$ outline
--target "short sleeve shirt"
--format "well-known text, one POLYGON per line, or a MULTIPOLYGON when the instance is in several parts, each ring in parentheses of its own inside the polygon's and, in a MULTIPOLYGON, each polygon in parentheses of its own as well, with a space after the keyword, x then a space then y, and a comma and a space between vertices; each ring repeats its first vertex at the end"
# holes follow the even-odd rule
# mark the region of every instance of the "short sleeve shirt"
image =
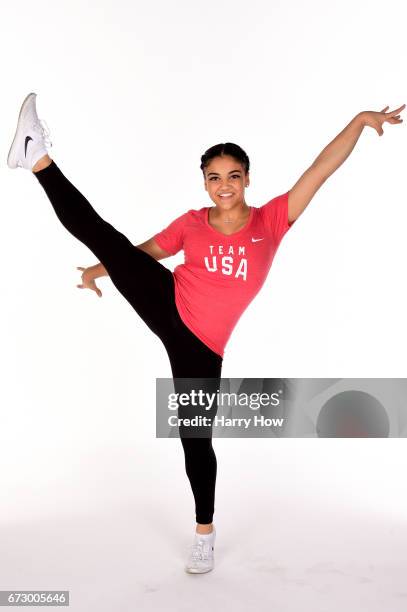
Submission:
POLYGON ((223 357, 226 344, 237 322, 244 311, 257 294, 264 283, 281 240, 292 224, 288 223, 288 192, 274 198, 260 207, 250 207, 249 218, 244 227, 230 235, 226 235, 211 226, 208 219, 210 207, 189 210, 170 223, 166 228, 153 236, 160 247, 172 255, 184 249, 184 262, 174 269, 175 291, 175 301, 180 317, 186 326, 203 342, 212 350, 223 357))

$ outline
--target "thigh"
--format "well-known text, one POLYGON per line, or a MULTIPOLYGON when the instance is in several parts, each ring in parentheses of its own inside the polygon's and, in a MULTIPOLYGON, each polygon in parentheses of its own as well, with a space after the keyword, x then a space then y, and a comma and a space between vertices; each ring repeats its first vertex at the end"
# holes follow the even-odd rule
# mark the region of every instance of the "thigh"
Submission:
POLYGON ((175 304, 172 319, 172 324, 168 331, 168 336, 163 340, 167 351, 171 366, 172 374, 174 378, 211 378, 220 379, 223 360, 221 356, 213 351, 198 338, 183 322, 178 313, 175 304))
POLYGON ((171 324, 167 329, 167 333, 163 340, 170 362, 173 378, 192 378, 196 377, 213 378, 220 378, 222 368, 223 358, 211 349, 192 332, 183 321, 180 316, 175 301, 175 282, 173 277, 173 297, 170 314, 171 324))
POLYGON ((133 245, 129 242, 127 246, 122 245, 117 249, 113 260, 107 257, 104 264, 113 284, 126 299, 151 330, 161 338, 167 337, 168 331, 173 325, 173 310, 175 306, 174 278, 172 272, 148 254, 133 245))
POLYGON ((105 267, 114 285, 155 333, 161 333, 169 324, 170 305, 173 299, 172 273, 155 259, 132 244, 126 236, 101 217, 86 198, 70 181, 62 172, 53 160, 49 166, 34 174, 44 189, 60 221, 69 232, 88 247, 105 267))
POLYGON ((180 424, 179 428, 179 437, 184 438, 212 438, 212 423, 218 409, 217 395, 220 390, 222 361, 222 357, 207 347, 181 320, 176 327, 176 338, 167 339, 166 346, 172 369, 175 393, 184 395, 183 405, 179 405, 177 414, 180 419, 194 419, 192 426, 180 424))

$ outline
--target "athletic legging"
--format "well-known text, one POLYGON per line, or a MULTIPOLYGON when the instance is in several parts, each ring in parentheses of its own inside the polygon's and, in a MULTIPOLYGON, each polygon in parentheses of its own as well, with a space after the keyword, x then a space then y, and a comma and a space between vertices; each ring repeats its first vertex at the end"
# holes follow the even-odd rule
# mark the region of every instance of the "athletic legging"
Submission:
MULTIPOLYGON (((151 256, 132 244, 125 236, 100 217, 87 200, 63 174, 54 161, 50 165, 34 174, 45 191, 59 220, 70 233, 87 246, 104 266, 116 288, 122 294, 148 326, 162 341, 168 354, 173 378, 209 377, 212 381, 221 379, 222 357, 205 345, 181 320, 176 306, 173 273, 151 256)), ((182 435, 182 428, 178 428, 185 456, 185 468, 194 495, 196 519, 197 523, 208 524, 213 520, 217 463, 212 443, 212 432, 204 437, 187 437, 182 435)))

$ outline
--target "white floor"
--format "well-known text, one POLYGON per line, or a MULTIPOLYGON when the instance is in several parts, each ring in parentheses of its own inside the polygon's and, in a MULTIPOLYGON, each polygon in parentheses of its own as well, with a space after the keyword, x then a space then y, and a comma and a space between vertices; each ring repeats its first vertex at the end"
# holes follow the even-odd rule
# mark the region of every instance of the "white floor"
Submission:
MULTIPOLYGON (((173 452, 175 440, 156 441, 160 448, 154 462, 146 449, 143 464, 136 450, 106 449, 103 457, 96 452, 78 457, 72 476, 48 486, 10 489, 8 501, 18 494, 22 501, 13 514, 1 514, 0 589, 62 589, 70 591, 70 609, 83 612, 172 610, 257 610, 294 611, 308 609, 318 612, 355 611, 365 608, 370 612, 405 611, 407 604, 407 523, 402 512, 390 512, 389 490, 380 492, 382 477, 378 472, 374 494, 386 496, 388 504, 371 506, 372 494, 357 495, 368 480, 359 479, 360 471, 355 467, 353 482, 336 473, 331 489, 327 484, 329 457, 321 467, 322 480, 317 478, 313 483, 304 470, 307 465, 314 474, 315 452, 301 462, 289 459, 294 443, 321 452, 323 446, 334 449, 338 441, 291 441, 287 445, 275 442, 272 454, 266 451, 263 457, 270 464, 270 479, 266 486, 263 471, 254 470, 248 454, 246 463, 232 465, 231 451, 247 441, 217 441, 218 468, 216 569, 211 573, 195 576, 184 573, 183 566, 192 534, 190 491, 185 487, 181 455, 173 452), (131 468, 132 458, 140 462, 131 468), (163 475, 164 461, 169 471, 163 475)), ((264 451, 256 444, 256 462, 264 451)))

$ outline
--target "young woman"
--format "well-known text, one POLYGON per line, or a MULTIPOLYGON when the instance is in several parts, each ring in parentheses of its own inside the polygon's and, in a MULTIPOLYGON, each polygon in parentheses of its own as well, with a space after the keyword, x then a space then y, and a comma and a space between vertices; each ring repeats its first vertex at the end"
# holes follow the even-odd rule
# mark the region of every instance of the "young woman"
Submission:
MULTIPOLYGON (((394 124, 403 122, 398 114, 405 105, 391 112, 364 111, 355 116, 340 134, 323 150, 290 191, 276 197, 260 207, 249 206, 245 200, 245 190, 249 185, 249 158, 238 145, 231 143, 214 145, 200 158, 205 188, 215 206, 188 210, 147 241, 135 246, 121 233, 100 217, 87 200, 65 176, 48 154, 49 133, 38 118, 36 110, 36 94, 32 93, 25 98, 20 111, 16 132, 7 160, 9 168, 21 167, 32 171, 47 195, 57 216, 66 229, 89 248, 101 263, 82 270, 82 283, 77 287, 90 289, 101 295, 94 279, 108 274, 113 283, 148 326, 161 340, 168 354, 175 385, 185 385, 182 390, 194 388, 198 378, 202 385, 219 386, 225 344, 242 313, 263 285, 281 239, 308 204, 321 185, 346 159, 354 147, 364 127, 371 126, 381 135, 384 120, 394 124), (173 273, 158 261, 182 250, 185 255, 185 263, 176 267, 173 273)), ((217 464, 210 434, 192 437, 180 426, 180 435, 185 455, 185 466, 194 497, 197 524, 194 540, 185 569, 191 573, 205 573, 214 567, 215 528, 213 522, 217 464)))

